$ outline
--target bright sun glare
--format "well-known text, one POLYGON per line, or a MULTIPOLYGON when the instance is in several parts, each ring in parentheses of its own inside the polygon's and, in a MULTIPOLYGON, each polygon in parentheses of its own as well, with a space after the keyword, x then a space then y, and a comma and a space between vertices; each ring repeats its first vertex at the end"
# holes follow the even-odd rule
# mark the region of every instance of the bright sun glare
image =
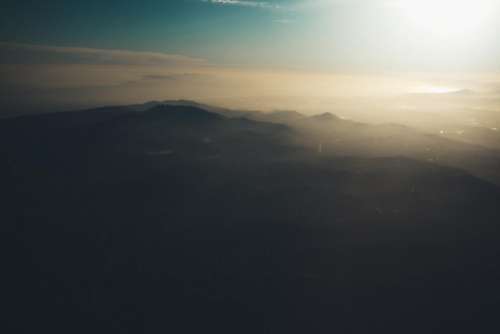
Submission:
POLYGON ((484 26, 486 20, 493 11, 494 0, 399 0, 398 5, 416 28, 430 34, 441 37, 457 37, 464 34, 474 34, 479 33, 484 26))

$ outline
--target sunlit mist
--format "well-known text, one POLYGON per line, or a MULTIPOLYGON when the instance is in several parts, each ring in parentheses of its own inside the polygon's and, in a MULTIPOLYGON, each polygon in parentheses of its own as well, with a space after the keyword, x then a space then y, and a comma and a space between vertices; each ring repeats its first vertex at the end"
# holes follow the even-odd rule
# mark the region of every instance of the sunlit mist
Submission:
POLYGON ((461 89, 459 88, 454 87, 438 86, 421 86, 411 90, 411 93, 424 94, 443 94, 456 93, 461 91, 461 89))

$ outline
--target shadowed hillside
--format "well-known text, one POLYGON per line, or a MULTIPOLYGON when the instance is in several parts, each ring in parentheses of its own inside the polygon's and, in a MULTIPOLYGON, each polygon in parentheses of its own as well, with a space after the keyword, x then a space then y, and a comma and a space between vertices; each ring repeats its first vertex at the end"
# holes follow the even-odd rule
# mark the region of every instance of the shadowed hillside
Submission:
POLYGON ((276 112, 267 123, 263 114, 256 120, 187 103, 162 103, 12 118, 0 121, 0 148, 6 163, 1 165, 4 204, 0 219, 12 235, 7 269, 7 301, 16 316, 8 319, 19 333, 45 329, 58 333, 157 333, 161 332, 192 333, 205 331, 231 333, 343 333, 380 332, 407 333, 438 332, 471 333, 478 325, 496 326, 497 291, 500 188, 471 174, 472 167, 465 172, 455 158, 471 159, 469 146, 421 134, 409 128, 391 125, 373 126, 344 121, 331 114, 308 118, 287 112, 276 112), (427 147, 447 158, 445 165, 427 158, 427 147))

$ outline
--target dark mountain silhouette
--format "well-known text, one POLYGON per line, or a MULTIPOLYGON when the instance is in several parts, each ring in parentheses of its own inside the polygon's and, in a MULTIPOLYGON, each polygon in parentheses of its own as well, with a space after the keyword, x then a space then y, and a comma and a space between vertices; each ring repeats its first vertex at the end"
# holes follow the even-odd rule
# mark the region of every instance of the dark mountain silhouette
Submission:
MULTIPOLYGON (((181 105, 153 103, 144 107, 130 106, 14 118, 0 121, 0 150, 5 162, 1 166, 3 207, 0 218, 5 229, 13 236, 7 245, 10 252, 4 266, 6 293, 3 297, 14 315, 6 319, 18 333, 46 329, 59 333, 89 333, 160 332, 193 333, 207 330, 228 333, 305 333, 358 332, 420 333, 424 331, 463 333, 497 326, 498 276, 500 188, 463 170, 428 161, 399 156, 398 145, 415 140, 421 145, 422 135, 396 125, 369 126, 326 116, 327 122, 305 117, 285 125, 225 115, 186 102, 181 105), (337 135, 353 143, 375 141, 379 144, 361 144, 339 152, 344 146, 329 146, 337 135), (319 154, 316 144, 324 140, 324 150, 319 154), (368 154, 380 144, 380 152, 368 154)), ((461 145, 428 137, 426 144, 449 143, 442 149, 463 150, 461 145)))
MULTIPOLYGON (((276 111, 268 112, 248 112, 242 116, 249 118, 262 121, 276 123, 282 123, 287 124, 305 118, 303 115, 295 111, 281 110, 276 111)), ((232 114, 228 113, 229 117, 232 114)))
POLYGON ((170 106, 190 106, 195 107, 206 110, 210 112, 216 113, 226 117, 234 117, 238 118, 245 117, 249 118, 261 114, 261 113, 257 111, 245 110, 238 110, 226 108, 210 105, 189 100, 167 100, 160 103, 170 106))
POLYGON ((178 122, 183 123, 192 123, 198 125, 202 123, 212 122, 214 121, 221 120, 223 117, 219 115, 200 108, 188 106, 180 106, 173 108, 166 105, 159 105, 146 111, 147 115, 140 115, 140 121, 147 117, 148 121, 166 121, 176 123, 178 122))
POLYGON ((317 115, 310 117, 310 120, 314 121, 323 122, 328 122, 337 121, 341 119, 337 116, 331 113, 322 113, 324 114, 317 115))

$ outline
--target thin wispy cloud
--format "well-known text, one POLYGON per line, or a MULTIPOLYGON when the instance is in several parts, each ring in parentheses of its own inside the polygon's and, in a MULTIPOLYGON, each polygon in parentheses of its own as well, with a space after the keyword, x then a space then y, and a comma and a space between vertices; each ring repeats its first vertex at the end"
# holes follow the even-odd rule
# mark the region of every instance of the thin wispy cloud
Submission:
POLYGON ((355 6, 370 5, 393 6, 407 0, 301 0, 291 1, 286 3, 273 1, 262 1, 240 0, 199 0, 202 2, 222 6, 235 6, 252 8, 271 9, 276 9, 290 11, 300 11, 336 6, 355 6))
POLYGON ((282 24, 289 24, 293 22, 293 20, 289 19, 278 19, 274 20, 275 23, 282 24))
POLYGON ((255 8, 272 9, 277 9, 281 8, 281 6, 277 4, 269 3, 271 2, 259 1, 236 0, 202 0, 202 2, 210 3, 215 5, 228 6, 235 6, 255 8))
POLYGON ((38 63, 56 63, 73 64, 138 65, 183 65, 201 64, 205 60, 186 56, 156 52, 146 52, 125 50, 107 49, 102 49, 78 47, 50 46, 13 43, 4 43, 0 42, 0 64, 12 64, 21 63, 25 64, 38 63))

